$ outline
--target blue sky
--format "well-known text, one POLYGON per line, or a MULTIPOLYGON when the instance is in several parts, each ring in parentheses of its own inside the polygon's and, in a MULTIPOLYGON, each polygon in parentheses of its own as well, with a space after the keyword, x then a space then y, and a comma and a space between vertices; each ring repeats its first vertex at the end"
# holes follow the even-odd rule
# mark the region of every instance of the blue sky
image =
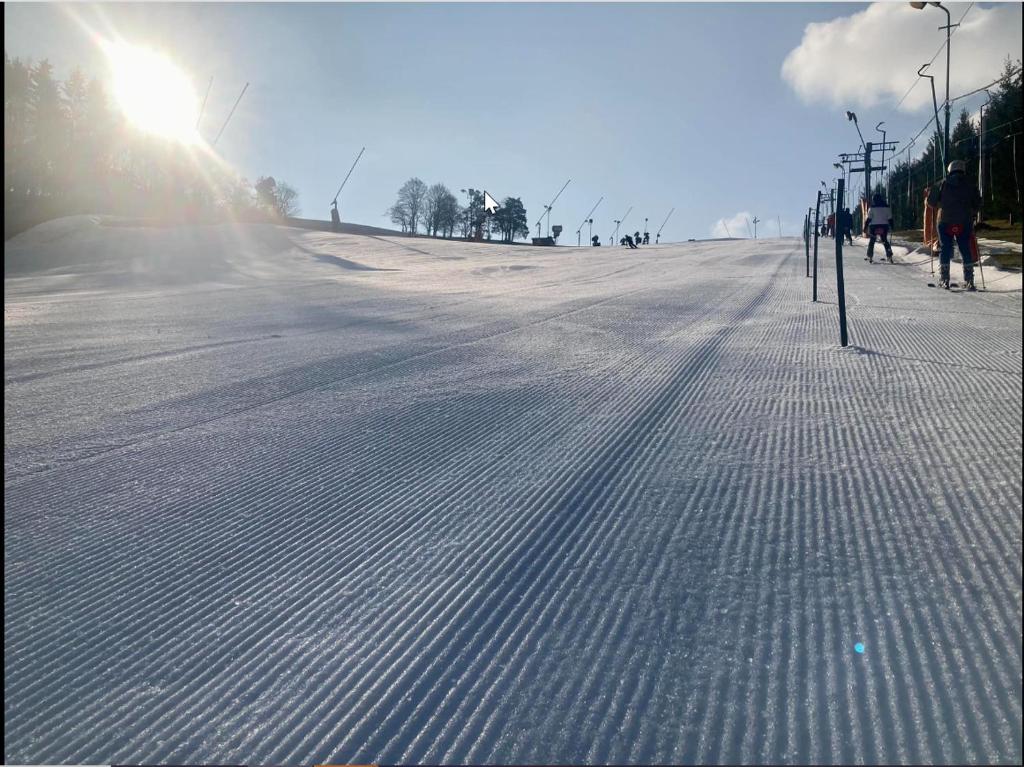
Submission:
MULTIPOLYGON (((163 50, 191 76, 199 93, 215 78, 204 131, 211 140, 246 80, 252 84, 217 150, 246 176, 272 175, 297 187, 304 216, 327 218, 330 200, 361 146, 367 149, 340 201, 344 221, 389 226, 385 213, 400 185, 412 175, 458 190, 469 186, 523 198, 532 225, 568 177, 572 179, 551 216, 574 242, 577 224, 601 195, 596 232, 605 240, 626 208, 634 208, 624 228, 639 229, 648 216, 653 232, 672 206, 677 209, 662 235, 663 241, 710 236, 716 221, 746 212, 760 217, 768 234, 796 231, 821 179, 830 179, 835 155, 860 145, 844 111, 857 110, 865 137, 883 119, 890 139, 907 140, 928 120, 931 100, 920 100, 921 87, 897 109, 898 96, 916 80, 916 65, 931 59, 942 40, 939 9, 913 10, 905 3, 875 7, 860 3, 529 4, 297 4, 154 4, 74 5, 72 11, 100 31, 115 29, 124 39, 163 50), (786 78, 782 64, 793 54, 786 78)), ((77 63, 89 74, 105 76, 104 58, 63 6, 9 3, 4 6, 6 51, 13 56, 51 59, 62 77, 77 63)), ((953 43, 954 85, 981 86, 994 78, 1005 55, 1020 56, 1020 4, 972 7, 953 43)), ((941 100, 943 58, 934 65, 941 100)), ((957 103, 975 111, 983 96, 957 103)), ((968 6, 952 4, 954 22, 968 6)))

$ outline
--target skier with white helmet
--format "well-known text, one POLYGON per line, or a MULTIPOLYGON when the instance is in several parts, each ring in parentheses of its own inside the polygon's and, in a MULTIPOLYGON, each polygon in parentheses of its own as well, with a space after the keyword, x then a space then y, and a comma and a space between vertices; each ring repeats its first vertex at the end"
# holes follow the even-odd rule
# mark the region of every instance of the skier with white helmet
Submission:
POLYGON ((940 261, 940 285, 948 289, 950 285, 950 262, 952 258, 954 239, 962 257, 964 287, 970 291, 975 290, 973 271, 973 256, 971 252, 972 225, 981 203, 977 187, 967 179, 965 161, 955 160, 948 164, 947 176, 940 185, 932 188, 928 198, 929 204, 938 208, 936 219, 941 248, 940 261))

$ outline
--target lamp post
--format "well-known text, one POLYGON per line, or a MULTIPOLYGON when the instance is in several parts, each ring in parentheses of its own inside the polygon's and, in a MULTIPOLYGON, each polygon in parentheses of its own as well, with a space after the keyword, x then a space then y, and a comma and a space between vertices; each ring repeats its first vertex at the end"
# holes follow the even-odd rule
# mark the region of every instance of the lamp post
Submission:
POLYGON ((945 12, 947 19, 947 25, 938 27, 939 30, 945 29, 947 33, 946 48, 946 71, 944 117, 944 164, 949 155, 950 129, 950 102, 949 93, 951 49, 951 33, 953 28, 957 26, 952 24, 949 10, 939 2, 922 2, 914 1, 909 4, 916 9, 924 9, 926 5, 932 5, 945 12))
MULTIPOLYGON (((937 102, 934 85, 934 77, 923 73, 930 64, 923 64, 918 71, 918 77, 929 78, 933 97, 933 106, 936 124, 936 133, 940 134, 940 128, 937 107, 937 102)), ((943 140, 938 148, 942 149, 942 157, 943 167, 946 166, 947 149, 943 140)))

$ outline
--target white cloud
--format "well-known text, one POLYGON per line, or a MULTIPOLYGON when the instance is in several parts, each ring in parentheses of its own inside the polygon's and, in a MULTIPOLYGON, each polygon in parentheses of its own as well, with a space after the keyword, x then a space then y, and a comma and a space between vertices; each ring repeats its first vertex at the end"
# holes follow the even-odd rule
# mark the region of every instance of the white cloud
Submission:
MULTIPOLYGON (((823 102, 849 109, 868 108, 883 104, 896 104, 914 81, 919 67, 930 60, 942 42, 944 33, 936 29, 947 19, 939 8, 914 9, 906 2, 878 2, 859 12, 827 22, 808 24, 800 45, 788 54, 782 65, 782 77, 806 103, 823 102)), ((1010 3, 987 8, 974 6, 952 38, 950 96, 976 89, 996 79, 1002 72, 1006 57, 1020 58, 1022 46, 1022 4, 1010 3)), ((931 107, 931 89, 924 79, 899 107, 905 112, 931 107)), ((945 53, 943 49, 927 72, 933 75, 940 105, 945 87, 945 53)), ((954 24, 963 15, 966 5, 948 5, 954 24)))
MULTIPOLYGON (((736 238, 742 238, 749 237, 748 223, 753 221, 755 216, 747 211, 743 211, 737 213, 730 218, 717 220, 712 226, 710 230, 712 237, 721 238, 731 237, 736 238)), ((751 228, 754 225, 750 223, 751 228)))

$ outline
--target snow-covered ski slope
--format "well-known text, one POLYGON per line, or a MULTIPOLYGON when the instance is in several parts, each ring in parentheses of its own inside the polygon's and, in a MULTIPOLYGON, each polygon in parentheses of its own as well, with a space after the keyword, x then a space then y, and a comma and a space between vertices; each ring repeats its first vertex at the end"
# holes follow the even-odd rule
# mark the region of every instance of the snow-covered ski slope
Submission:
POLYGON ((79 217, 49 223, 8 242, 5 251, 5 752, 7 763, 620 762, 1017 763, 1021 762, 1021 292, 954 294, 935 291, 913 264, 866 264, 858 247, 845 260, 852 348, 839 349, 833 254, 823 243, 820 304, 811 304, 802 243, 796 240, 701 242, 639 248, 536 248, 338 235, 268 226, 160 229, 79 217))

